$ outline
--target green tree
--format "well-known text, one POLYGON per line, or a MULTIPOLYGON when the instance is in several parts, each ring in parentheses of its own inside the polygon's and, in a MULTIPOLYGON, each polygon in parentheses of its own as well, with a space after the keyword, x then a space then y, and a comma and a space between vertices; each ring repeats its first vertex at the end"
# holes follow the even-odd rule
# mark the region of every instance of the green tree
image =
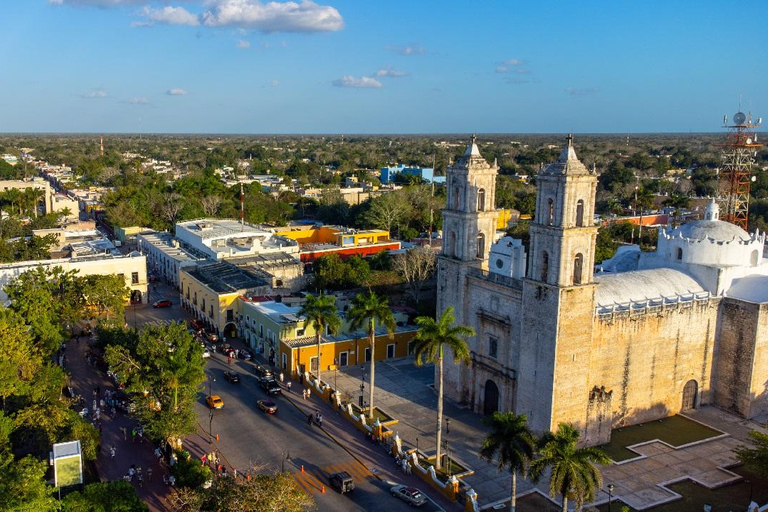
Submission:
POLYGON ((768 477, 768 435, 754 430, 749 432, 749 436, 755 446, 751 448, 745 447, 740 447, 734 450, 735 453, 741 462, 750 466, 757 471, 764 477, 768 477))
POLYGON ((126 391, 142 394, 145 398, 136 400, 138 414, 146 429, 147 435, 154 440, 159 441, 195 432, 194 399, 198 385, 205 380, 202 348, 187 331, 184 323, 174 322, 169 325, 151 325, 146 327, 135 337, 112 336, 125 344, 107 345, 105 358, 110 367, 126 384, 126 391))
POLYGON ((311 294, 307 294, 306 301, 299 311, 299 316, 305 317, 315 330, 315 335, 317 347, 317 376, 318 383, 321 383, 321 351, 322 335, 326 330, 332 334, 336 334, 341 326, 341 321, 338 315, 335 296, 321 294, 316 296, 311 294))
POLYGON ((375 347, 376 336, 375 332, 377 323, 385 327, 391 339, 396 327, 395 319, 386 297, 379 296, 371 290, 367 292, 359 294, 353 299, 352 307, 346 316, 350 323, 350 328, 354 331, 365 327, 371 352, 370 367, 370 382, 369 417, 372 421, 374 415, 375 369, 376 352, 375 347))
POLYGON ((610 459, 599 449, 592 447, 577 448, 579 433, 570 423, 560 423, 556 433, 546 433, 539 441, 539 456, 530 464, 530 474, 534 482, 538 481, 546 468, 550 468, 550 496, 561 495, 563 500, 562 505, 562 511, 567 512, 569 499, 575 500, 577 509, 580 510, 583 503, 593 501, 597 490, 602 487, 602 475, 596 464, 606 465, 610 463, 610 459))
POLYGON ((476 334, 471 327, 463 325, 455 325, 454 308, 449 307, 441 315, 437 321, 430 317, 423 316, 416 318, 416 323, 420 329, 415 338, 414 355, 416 364, 437 363, 438 396, 437 407, 436 436, 436 453, 435 466, 437 470, 442 467, 441 452, 442 422, 443 418, 444 374, 444 352, 447 347, 453 355, 453 359, 456 364, 468 364, 470 357, 470 351, 465 339, 476 334))
POLYGON ((46 486, 45 476, 47 469, 47 461, 37 460, 29 456, 16 461, 10 451, 5 451, 0 456, 0 509, 7 512, 28 512, 32 510, 39 512, 59 511, 59 505, 53 496, 53 488, 46 486))
POLYGON ((482 444, 480 451, 481 457, 491 462, 496 458, 498 471, 508 470, 511 475, 512 484, 511 488, 510 511, 514 512, 516 508, 517 473, 522 471, 523 475, 534 455, 536 442, 533 435, 528 427, 526 415, 517 415, 512 412, 497 412, 488 418, 484 418, 483 422, 490 427, 491 431, 482 444))
POLYGON ((85 486, 82 491, 71 492, 62 501, 61 506, 62 512, 148 512, 148 507, 138 496, 134 487, 129 483, 123 480, 93 483, 85 486))

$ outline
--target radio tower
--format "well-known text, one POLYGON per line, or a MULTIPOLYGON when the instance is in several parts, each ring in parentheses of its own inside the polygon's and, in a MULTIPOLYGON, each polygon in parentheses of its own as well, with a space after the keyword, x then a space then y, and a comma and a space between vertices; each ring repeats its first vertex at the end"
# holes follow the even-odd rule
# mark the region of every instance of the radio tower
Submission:
POLYGON ((103 136, 100 136, 100 156, 103 157, 104 155, 104 151, 103 136))
POLYGON ((244 231, 244 197, 243 184, 244 183, 240 182, 240 202, 241 232, 244 231))
POLYGON ((752 168, 757 149, 762 146, 757 140, 757 135, 754 130, 762 124, 762 117, 753 123, 751 112, 748 116, 739 110, 733 117, 731 126, 726 115, 723 120, 724 126, 728 131, 722 153, 722 168, 719 175, 719 199, 721 215, 721 219, 741 227, 746 230, 748 221, 750 187, 751 183, 755 178, 752 174, 752 168))

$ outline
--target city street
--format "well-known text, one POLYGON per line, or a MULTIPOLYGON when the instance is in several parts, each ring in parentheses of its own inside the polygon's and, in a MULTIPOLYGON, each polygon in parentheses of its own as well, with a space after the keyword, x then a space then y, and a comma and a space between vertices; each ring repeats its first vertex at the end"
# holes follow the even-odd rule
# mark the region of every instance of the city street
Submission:
MULTIPOLYGON (((412 509, 406 503, 390 495, 390 486, 401 483, 411 485, 431 494, 437 494, 415 476, 407 476, 395 470, 394 459, 378 447, 367 442, 364 436, 319 399, 302 400, 298 381, 293 383, 293 395, 270 397, 259 386, 253 371, 254 363, 242 361, 227 362, 226 356, 212 351, 205 370, 208 380, 201 386, 197 404, 199 433, 185 439, 185 447, 197 456, 216 450, 230 474, 235 468, 241 473, 251 467, 261 471, 287 471, 292 473, 300 488, 314 497, 318 510, 337 511, 386 510, 401 511, 412 509), (356 489, 351 493, 341 495, 331 488, 328 481, 330 473, 346 470, 355 481, 356 489), (212 413, 204 401, 211 387, 212 393, 222 397, 225 407, 212 413), (272 398, 279 408, 275 415, 269 415, 257 408, 256 402, 263 398, 272 398), (318 411, 324 416, 323 428, 308 425, 307 416, 318 411), (229 383, 222 373, 226 370, 234 370, 241 376, 241 383, 229 383)), ((179 306, 178 294, 167 285, 158 285, 157 290, 152 289, 150 305, 129 306, 126 310, 126 320, 132 327, 134 320, 140 326, 149 323, 188 319, 187 313, 179 306), (152 308, 151 302, 169 298, 174 305, 167 308, 152 308)), ((419 509, 426 511, 442 510, 452 506, 443 500, 440 507, 431 501, 419 509)), ((243 346, 234 340, 234 346, 243 346)))

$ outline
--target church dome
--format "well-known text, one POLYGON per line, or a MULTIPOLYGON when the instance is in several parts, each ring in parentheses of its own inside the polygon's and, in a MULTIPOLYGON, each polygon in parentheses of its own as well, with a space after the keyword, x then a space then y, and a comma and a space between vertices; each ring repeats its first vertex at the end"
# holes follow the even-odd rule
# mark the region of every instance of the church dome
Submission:
POLYGON ((681 236, 684 238, 692 240, 710 240, 720 242, 727 242, 735 240, 748 241, 752 238, 745 230, 738 226, 724 221, 716 220, 701 220, 686 223, 671 232, 672 236, 681 236))

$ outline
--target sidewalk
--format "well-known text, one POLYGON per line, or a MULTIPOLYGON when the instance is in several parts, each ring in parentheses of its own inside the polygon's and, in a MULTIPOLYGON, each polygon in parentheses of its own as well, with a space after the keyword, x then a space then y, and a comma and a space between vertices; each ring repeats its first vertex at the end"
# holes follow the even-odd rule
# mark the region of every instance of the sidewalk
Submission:
MULTIPOLYGON (((139 487, 136 477, 132 482, 139 496, 153 512, 169 510, 165 505, 168 488, 163 482, 163 475, 167 473, 165 466, 160 466, 154 454, 154 447, 149 441, 139 444, 134 444, 131 439, 131 430, 137 423, 133 418, 118 412, 112 417, 107 410, 101 413, 102 434, 101 451, 96 461, 96 467, 100 481, 111 481, 121 479, 132 465, 142 468, 144 477, 143 487, 139 487), (126 441, 119 429, 124 426, 129 434, 126 441), (115 447, 115 458, 110 456, 110 447, 115 447), (152 477, 147 471, 152 468, 152 477)), ((96 388, 100 388, 100 398, 104 397, 104 391, 116 389, 104 372, 87 363, 86 354, 92 342, 82 339, 78 342, 73 339, 67 345, 67 367, 71 373, 71 385, 76 395, 81 395, 85 400, 85 405, 89 410, 89 422, 92 408, 93 392, 96 388)))

